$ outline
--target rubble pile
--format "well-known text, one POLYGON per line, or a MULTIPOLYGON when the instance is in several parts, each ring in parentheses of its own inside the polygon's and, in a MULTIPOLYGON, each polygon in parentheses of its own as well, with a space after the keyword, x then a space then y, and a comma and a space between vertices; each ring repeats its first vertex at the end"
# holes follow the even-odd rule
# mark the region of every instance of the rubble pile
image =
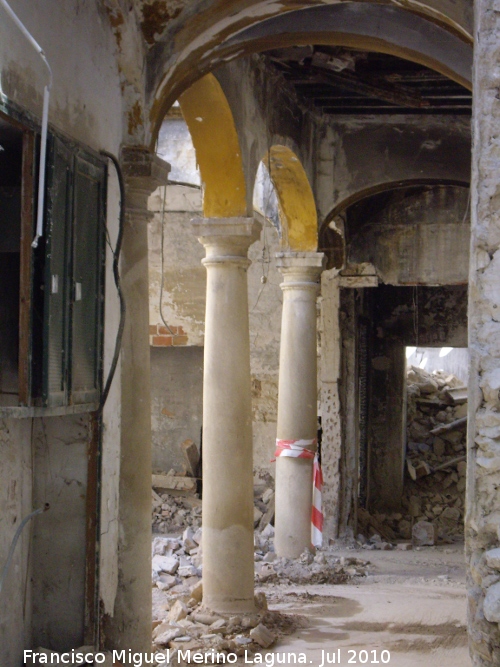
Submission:
POLYGON ((255 555, 254 553, 256 583, 264 583, 279 582, 285 584, 291 583, 300 584, 311 584, 324 583, 339 584, 357 576, 366 576, 368 563, 353 557, 348 558, 336 556, 334 552, 327 549, 319 551, 314 555, 307 550, 296 560, 276 557, 273 543, 274 529, 272 525, 268 525, 262 532, 256 532, 254 536, 255 555))
MULTIPOLYGON (((157 534, 178 533, 189 527, 196 531, 201 525, 201 499, 193 492, 178 490, 167 491, 157 488, 158 492, 153 488, 152 493, 152 525, 153 533, 157 534)), ((254 527, 261 531, 274 520, 274 490, 266 486, 256 486, 254 492, 254 527)), ((173 479, 172 486, 178 480, 185 480, 190 478, 175 476, 172 471, 163 479, 173 479)))
POLYGON ((202 607, 201 556, 201 528, 195 532, 189 527, 180 538, 154 537, 152 546, 153 604, 153 640, 156 651, 169 648, 171 656, 175 655, 175 650, 188 651, 212 651, 234 653, 242 656, 273 645, 279 635, 290 633, 296 628, 296 619, 279 613, 268 611, 265 595, 259 592, 255 597, 256 613, 240 616, 220 616, 202 607))
POLYGON ((189 527, 197 530, 201 525, 201 500, 195 495, 173 495, 164 491, 159 494, 153 489, 152 494, 152 525, 153 533, 178 533, 189 527))
POLYGON ((454 537, 463 536, 464 499, 466 480, 466 446, 467 390, 456 376, 440 371, 430 373, 412 365, 407 373, 407 442, 405 478, 401 512, 392 514, 375 513, 371 515, 364 510, 359 510, 360 531, 366 536, 377 534, 381 539, 365 548, 391 548, 383 545, 402 539, 409 540, 413 538, 414 544, 433 544, 430 534, 435 533, 435 540, 452 541, 454 537))
MULTIPOLYGON (((177 649, 185 653, 188 649, 192 652, 209 650, 247 655, 273 645, 278 637, 293 632, 300 622, 299 618, 268 610, 264 592, 255 595, 256 613, 242 616, 223 616, 204 609, 202 603, 202 555, 201 544, 202 530, 189 527, 178 537, 155 536, 152 545, 153 615, 153 634, 154 648, 158 650, 169 648, 171 653, 177 649)), ((255 576, 257 584, 277 582, 284 583, 340 583, 356 576, 366 576, 368 563, 355 558, 338 557, 328 551, 320 551, 314 556, 307 551, 296 561, 276 558, 273 542, 274 528, 268 523, 263 530, 255 532, 255 576)))

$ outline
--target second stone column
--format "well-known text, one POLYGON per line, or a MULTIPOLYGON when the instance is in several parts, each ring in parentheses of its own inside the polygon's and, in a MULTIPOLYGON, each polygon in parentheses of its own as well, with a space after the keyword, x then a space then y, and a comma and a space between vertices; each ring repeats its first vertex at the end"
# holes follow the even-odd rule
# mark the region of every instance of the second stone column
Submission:
POLYGON ((253 500, 253 462, 247 269, 250 263, 247 257, 248 247, 258 239, 261 227, 253 218, 199 218, 192 221, 193 231, 207 251, 203 263, 207 270, 206 314, 205 321, 203 411, 203 535, 202 539, 203 561, 203 604, 211 610, 222 613, 242 613, 254 611, 253 500))
POLYGON ((277 430, 275 547, 278 557, 295 558, 311 545, 312 473, 314 453, 317 447, 317 372, 316 299, 319 288, 318 282, 322 268, 323 254, 310 252, 277 253, 277 266, 285 279, 281 286, 283 293, 283 301, 279 377, 277 430))

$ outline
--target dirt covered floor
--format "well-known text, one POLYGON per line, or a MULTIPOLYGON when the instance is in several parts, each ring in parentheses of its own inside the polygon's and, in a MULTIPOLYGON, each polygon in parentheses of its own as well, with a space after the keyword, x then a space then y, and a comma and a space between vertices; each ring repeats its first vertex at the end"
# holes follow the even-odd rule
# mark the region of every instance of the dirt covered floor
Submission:
MULTIPOLYGON (((459 667, 470 665, 467 644, 465 609, 465 570, 462 544, 448 546, 422 548, 417 551, 370 552, 370 565, 367 576, 352 579, 349 583, 338 585, 289 586, 269 585, 259 589, 265 591, 270 608, 287 614, 300 615, 303 620, 302 626, 290 636, 281 638, 272 649, 277 654, 285 652, 305 653, 309 664, 320 666, 324 656, 325 664, 384 664, 384 660, 393 667, 459 667), (340 654, 340 661, 327 663, 326 658, 337 659, 340 654)), ((367 555, 365 551, 348 550, 342 555, 361 558, 367 555)))
MULTIPOLYGON (((360 573, 340 583, 280 583, 274 577, 260 584, 256 576, 256 594, 265 593, 269 610, 260 620, 277 636, 275 642, 267 650, 252 644, 238 646, 239 656, 234 664, 261 664, 276 665, 309 664, 315 667, 331 664, 343 665, 388 664, 394 667, 460 667, 470 665, 467 644, 465 612, 465 567, 462 542, 449 545, 422 547, 408 551, 376 551, 330 548, 328 558, 340 558, 344 563, 370 561, 365 567, 357 567, 360 573)), ((153 615, 162 616, 166 611, 166 592, 154 587, 153 592, 154 606, 153 615)))

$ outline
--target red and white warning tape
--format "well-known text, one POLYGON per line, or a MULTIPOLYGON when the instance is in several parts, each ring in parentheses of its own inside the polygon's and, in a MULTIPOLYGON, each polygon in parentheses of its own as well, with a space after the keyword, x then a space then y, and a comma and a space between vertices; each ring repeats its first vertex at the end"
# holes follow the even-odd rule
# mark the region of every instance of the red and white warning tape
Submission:
POLYGON ((317 439, 312 439, 310 440, 306 439, 288 440, 276 439, 276 446, 275 457, 289 457, 310 459, 314 459, 315 453, 312 448, 316 449, 317 439))
POLYGON ((321 547, 322 545, 323 524, 322 501, 322 494, 323 478, 320 464, 319 463, 318 455, 316 454, 314 458, 313 467, 313 497, 311 523, 311 542, 314 547, 321 547))
POLYGON ((315 453, 312 448, 316 449, 317 439, 309 439, 288 440, 276 439, 276 445, 275 458, 282 457, 288 457, 309 459, 313 459, 313 493, 311 523, 311 542, 314 547, 322 547, 323 519, 321 496, 323 481, 322 473, 317 452, 315 453))

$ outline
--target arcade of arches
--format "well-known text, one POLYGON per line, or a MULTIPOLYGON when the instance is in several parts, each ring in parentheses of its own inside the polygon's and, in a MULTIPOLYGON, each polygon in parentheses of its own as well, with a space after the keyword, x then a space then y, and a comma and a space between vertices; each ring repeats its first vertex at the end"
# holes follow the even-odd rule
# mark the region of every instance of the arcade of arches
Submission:
POLYGON ((15 601, 0 621, 0 662, 7 667, 21 665, 22 649, 43 645, 61 652, 83 644, 145 652, 151 649, 151 470, 176 468, 182 434, 203 447, 203 605, 213 613, 239 615, 254 612, 254 482, 266 478, 276 487, 275 548, 278 556, 295 559, 310 547, 313 462, 320 416, 323 483, 323 541, 345 541, 358 533, 358 511, 398 512, 402 502, 405 461, 405 346, 469 347, 467 482, 464 501, 469 651, 474 666, 500 665, 500 379, 498 157, 500 18, 493 1, 358 2, 242 0, 10 0, 9 4, 41 45, 52 68, 45 226, 48 241, 31 250, 45 66, 0 2, 0 198, 4 204, 1 272, 15 277, 0 287, 0 451, 0 567, 6 560, 19 521, 46 502, 51 508, 24 529, 1 593, 15 601), (103 218, 102 257, 81 263, 96 210, 103 218), (92 186, 79 195, 83 171, 94 185, 101 164, 108 186, 99 186, 94 213, 78 212, 83 200, 91 205, 92 186), (88 363, 95 343, 94 393, 78 391, 79 364, 88 363), (90 320, 78 319, 80 303, 96 312, 96 338, 77 345, 90 320), (122 244, 119 266, 126 316, 115 286, 114 252, 117 241, 122 244), (119 156, 125 196, 111 162, 105 170, 102 151, 119 156), (163 369, 177 364, 179 386, 165 386, 163 369), (115 362, 117 370, 104 406, 98 399, 115 362), (63 228, 61 266, 57 265, 57 215, 63 228), (49 383, 59 366, 53 350, 62 353, 59 383, 49 383), (274 456, 292 444, 302 456, 274 456), (182 417, 161 410, 174 400, 182 417), (62 339, 53 339, 60 308, 62 339), (68 181, 58 190, 58 164, 68 181))

